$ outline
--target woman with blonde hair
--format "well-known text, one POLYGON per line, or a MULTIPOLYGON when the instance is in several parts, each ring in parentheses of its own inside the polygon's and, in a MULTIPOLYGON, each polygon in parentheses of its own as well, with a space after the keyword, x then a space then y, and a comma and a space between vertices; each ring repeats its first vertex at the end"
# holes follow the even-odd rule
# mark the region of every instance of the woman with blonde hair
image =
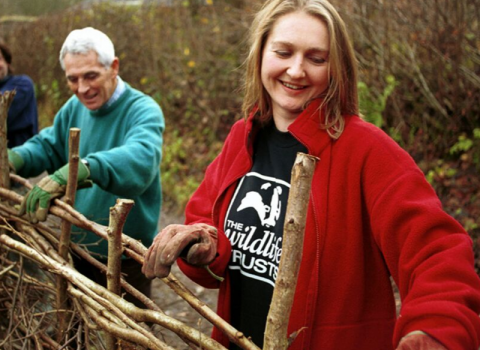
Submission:
MULTIPOLYGON (((222 151, 207 169, 204 180, 187 204, 185 225, 171 225, 160 232, 145 256, 143 272, 150 278, 167 276, 175 260, 186 275, 204 287, 219 288, 218 313, 261 347, 268 312, 282 251, 283 224, 290 185, 290 174, 297 152, 307 153, 320 158, 314 173, 308 207, 302 258, 289 325, 289 334, 302 330, 289 349, 356 350, 413 350, 478 349, 480 342, 480 280, 473 267, 473 253, 469 236, 455 220, 444 212, 436 194, 410 156, 382 131, 359 118, 356 59, 344 23, 334 8, 326 0, 270 0, 265 2, 253 22, 250 39, 251 48, 246 63, 244 110, 246 118, 235 123, 225 142, 222 151), (390 276, 398 285, 403 305, 398 319, 390 276), (225 278, 223 282, 216 280, 202 266, 206 265, 216 274, 225 278)), ((230 349, 239 349, 215 328, 212 336, 230 349)))

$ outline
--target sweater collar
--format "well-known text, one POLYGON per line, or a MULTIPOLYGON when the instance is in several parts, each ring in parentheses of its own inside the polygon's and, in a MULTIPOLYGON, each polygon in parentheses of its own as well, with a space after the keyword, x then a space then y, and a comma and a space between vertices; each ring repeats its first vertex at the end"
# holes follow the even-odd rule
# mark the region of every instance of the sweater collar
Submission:
POLYGON ((124 82, 123 82, 122 86, 123 85, 121 93, 119 96, 116 96, 115 100, 111 103, 107 105, 107 103, 105 104, 100 108, 99 109, 90 111, 91 116, 100 116, 105 115, 109 113, 113 110, 125 99, 128 94, 129 89, 130 87, 128 83, 124 82))
POLYGON ((121 95, 122 95, 126 88, 125 86, 125 82, 119 77, 121 76, 117 76, 117 85, 115 90, 110 98, 105 104, 105 105, 100 108, 107 107, 107 108, 110 106, 116 101, 118 100, 121 95))

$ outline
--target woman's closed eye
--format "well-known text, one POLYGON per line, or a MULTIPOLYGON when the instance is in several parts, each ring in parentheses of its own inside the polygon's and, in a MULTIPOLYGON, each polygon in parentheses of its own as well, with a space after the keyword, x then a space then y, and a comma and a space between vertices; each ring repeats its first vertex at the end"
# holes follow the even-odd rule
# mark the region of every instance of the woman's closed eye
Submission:
POLYGON ((323 64, 327 62, 327 59, 323 57, 317 56, 310 56, 309 59, 315 64, 319 64, 317 65, 323 64))
POLYGON ((277 51, 273 51, 275 52, 277 56, 284 58, 290 57, 291 55, 292 54, 288 51, 282 50, 275 50, 277 51))

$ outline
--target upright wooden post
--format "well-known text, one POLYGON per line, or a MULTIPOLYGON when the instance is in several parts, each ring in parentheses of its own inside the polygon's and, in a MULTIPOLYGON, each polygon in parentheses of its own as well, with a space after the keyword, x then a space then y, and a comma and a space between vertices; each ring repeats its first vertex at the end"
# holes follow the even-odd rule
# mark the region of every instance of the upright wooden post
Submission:
MULTIPOLYGON (((80 133, 80 129, 76 128, 71 128, 69 138, 69 174, 64 201, 71 206, 73 206, 75 201, 75 196, 77 188, 79 153, 80 133)), ((67 313, 63 311, 68 309, 67 281, 63 278, 59 276, 57 278, 57 296, 58 326, 57 342, 61 344, 67 330, 68 325, 67 318, 67 313)), ((68 261, 68 256, 71 233, 71 223, 66 220, 62 220, 61 225, 61 233, 59 243, 59 255, 66 261, 68 261)))
POLYGON ((8 189, 10 188, 10 181, 9 176, 10 172, 8 160, 7 120, 8 116, 8 111, 11 104, 15 96, 16 92, 14 91, 5 91, 4 94, 0 93, 0 187, 8 189))
MULTIPOLYGON (((123 253, 122 238, 122 230, 127 218, 127 216, 134 204, 134 200, 122 199, 117 199, 115 206, 110 208, 109 227, 107 228, 108 240, 108 252, 107 275, 107 289, 115 294, 120 295, 121 291, 121 285, 120 281, 121 277, 121 258, 123 253)), ((106 337, 106 350, 114 350, 116 347, 116 340, 114 336, 109 333, 106 337)))
POLYGON ((288 348, 289 342, 287 331, 288 323, 296 287, 298 274, 302 257, 305 225, 312 179, 315 168, 318 158, 298 152, 292 171, 291 187, 289 194, 284 226, 282 252, 281 258, 273 295, 268 315, 264 339, 264 350, 284 350, 288 348))

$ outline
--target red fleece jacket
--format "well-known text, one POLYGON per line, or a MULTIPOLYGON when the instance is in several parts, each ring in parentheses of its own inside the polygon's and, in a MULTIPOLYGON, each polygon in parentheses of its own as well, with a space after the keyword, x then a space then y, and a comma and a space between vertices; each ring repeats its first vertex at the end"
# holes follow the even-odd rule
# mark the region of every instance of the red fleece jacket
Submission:
MULTIPOLYGON (((317 101, 312 103, 289 127, 289 131, 308 148, 309 153, 320 158, 314 174, 308 210, 303 254, 293 306, 289 322, 289 334, 306 326, 289 349, 356 350, 382 350, 395 349, 402 337, 414 330, 423 330, 451 350, 478 350, 480 343, 480 279, 475 273, 471 239, 457 222, 443 211, 439 199, 412 158, 381 130, 355 116, 347 116, 345 130, 338 140, 332 140, 320 125, 317 101), (402 300, 401 314, 397 319, 390 275, 399 287, 402 300)), ((246 121, 239 121, 233 126, 221 152, 208 168, 204 180, 189 202, 186 209, 186 224, 205 223, 219 228, 218 257, 210 266, 213 272, 226 277, 222 284, 212 278, 206 271, 178 261, 181 270, 194 281, 208 288, 219 288, 218 314, 228 321, 230 304, 228 264, 232 248, 223 231, 226 211, 237 182, 252 166, 252 146, 256 128, 252 116, 246 121)), ((228 347, 228 339, 214 328, 213 337, 228 347)))

